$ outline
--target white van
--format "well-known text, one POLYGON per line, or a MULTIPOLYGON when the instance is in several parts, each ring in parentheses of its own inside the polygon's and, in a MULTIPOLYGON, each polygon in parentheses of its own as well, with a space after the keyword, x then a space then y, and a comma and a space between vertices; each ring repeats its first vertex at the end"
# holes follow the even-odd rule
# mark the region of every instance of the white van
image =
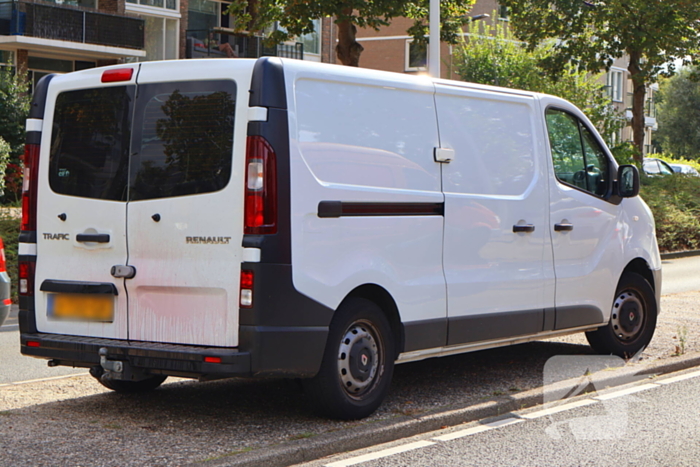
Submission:
POLYGON ((155 389, 169 375, 207 380, 236 376, 303 377, 314 405, 332 417, 357 418, 373 413, 387 393, 394 364, 585 331, 595 351, 630 357, 648 345, 655 328, 661 284, 661 268, 652 214, 638 195, 639 175, 635 166, 618 166, 584 113, 562 99, 528 92, 303 61, 265 58, 254 60, 169 61, 122 65, 44 77, 37 86, 27 127, 22 231, 20 241, 21 346, 23 354, 48 359, 50 365, 86 366, 103 385, 120 392, 155 389))

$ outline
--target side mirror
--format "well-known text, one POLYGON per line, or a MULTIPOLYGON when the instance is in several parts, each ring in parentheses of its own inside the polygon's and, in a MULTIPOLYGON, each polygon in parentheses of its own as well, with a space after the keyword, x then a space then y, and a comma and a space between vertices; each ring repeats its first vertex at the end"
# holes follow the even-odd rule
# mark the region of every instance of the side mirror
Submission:
POLYGON ((639 194, 640 186, 640 176, 637 167, 633 165, 623 165, 618 168, 616 190, 618 195, 623 198, 629 198, 637 196, 639 194))

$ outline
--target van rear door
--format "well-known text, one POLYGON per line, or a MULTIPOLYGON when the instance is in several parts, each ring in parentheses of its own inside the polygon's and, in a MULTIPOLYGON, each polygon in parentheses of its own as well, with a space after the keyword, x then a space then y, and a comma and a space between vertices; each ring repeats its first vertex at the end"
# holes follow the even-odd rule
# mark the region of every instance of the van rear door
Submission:
POLYGON ((126 190, 132 108, 135 92, 133 80, 106 85, 101 84, 102 70, 90 70, 79 75, 54 77, 48 91, 40 158, 38 184, 37 251, 35 300, 37 329, 41 332, 123 339, 127 339, 127 303, 123 280, 115 279, 110 273, 113 266, 125 264, 127 259, 126 238, 126 190))
POLYGON ((238 342, 238 303, 243 227, 243 194, 248 98, 253 61, 225 61, 195 62, 144 63, 138 77, 138 97, 135 105, 127 223, 129 256, 127 273, 136 274, 125 282, 129 298, 129 340, 216 346, 236 346, 238 342))

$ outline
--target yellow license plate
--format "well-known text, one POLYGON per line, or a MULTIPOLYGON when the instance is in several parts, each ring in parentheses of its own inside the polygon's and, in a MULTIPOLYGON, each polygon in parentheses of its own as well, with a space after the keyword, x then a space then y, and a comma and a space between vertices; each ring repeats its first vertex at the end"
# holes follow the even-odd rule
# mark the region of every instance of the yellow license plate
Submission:
POLYGON ((114 295, 64 294, 48 294, 48 316, 58 319, 83 320, 87 321, 112 322, 114 318, 114 295))

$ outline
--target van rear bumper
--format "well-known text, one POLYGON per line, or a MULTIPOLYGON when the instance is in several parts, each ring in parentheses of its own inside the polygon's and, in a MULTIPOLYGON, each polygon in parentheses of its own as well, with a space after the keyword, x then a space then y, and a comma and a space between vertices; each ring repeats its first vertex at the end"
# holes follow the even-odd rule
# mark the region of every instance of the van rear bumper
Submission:
POLYGON ((130 368, 147 373, 186 377, 208 380, 239 376, 256 376, 313 377, 320 367, 328 331, 328 327, 286 327, 240 326, 241 348, 210 347, 134 341, 42 333, 21 333, 21 354, 51 360, 53 365, 81 367, 89 368, 100 365, 100 349, 106 348, 108 360, 122 361, 130 368), (211 362, 220 359, 218 363, 211 362))
POLYGON ((21 353, 28 356, 51 359, 55 365, 82 367, 87 368, 100 365, 99 349, 107 348, 109 359, 128 362, 130 366, 150 373, 197 378, 202 380, 251 375, 251 356, 249 352, 242 352, 236 349, 142 342, 133 342, 111 339, 37 333, 21 333, 21 353), (205 357, 219 357, 222 363, 210 363, 205 361, 205 357))

